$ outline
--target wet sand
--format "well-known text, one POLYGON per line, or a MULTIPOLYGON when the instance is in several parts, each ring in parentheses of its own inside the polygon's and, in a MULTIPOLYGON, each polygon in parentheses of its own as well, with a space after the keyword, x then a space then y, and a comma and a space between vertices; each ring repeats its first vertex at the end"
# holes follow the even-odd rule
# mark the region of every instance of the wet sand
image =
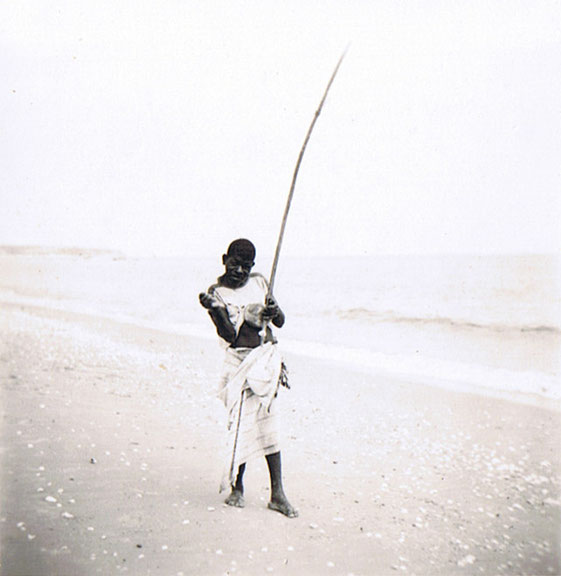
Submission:
POLYGON ((319 362, 295 355, 288 356, 292 390, 282 390, 279 399, 284 426, 283 462, 286 493, 301 515, 291 520, 267 509, 269 490, 265 461, 251 462, 246 473, 246 509, 226 507, 218 490, 221 471, 222 407, 213 395, 222 353, 213 342, 164 333, 103 319, 26 306, 2 305, 0 361, 2 425, 1 445, 0 575, 25 576, 112 574, 196 575, 247 574, 356 574, 561 574, 560 550, 561 414, 534 400, 534 405, 434 388, 362 373, 333 362, 319 362))

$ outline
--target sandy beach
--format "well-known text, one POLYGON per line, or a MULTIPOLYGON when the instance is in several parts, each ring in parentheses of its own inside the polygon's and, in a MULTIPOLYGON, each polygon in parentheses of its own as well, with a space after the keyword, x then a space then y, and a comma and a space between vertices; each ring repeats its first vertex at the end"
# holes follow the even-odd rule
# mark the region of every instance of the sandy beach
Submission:
POLYGON ((23 305, 3 304, 1 327, 1 575, 12 576, 115 574, 191 575, 254 574, 321 575, 452 574, 561 574, 560 537, 560 413, 543 402, 523 403, 457 392, 362 373, 336 363, 287 354, 292 387, 278 398, 284 426, 283 461, 285 488, 301 517, 291 520, 267 509, 269 490, 265 460, 251 463, 246 474, 246 509, 226 507, 218 490, 222 463, 219 456, 223 440, 222 408, 214 394, 222 353, 214 343, 89 316, 23 305))

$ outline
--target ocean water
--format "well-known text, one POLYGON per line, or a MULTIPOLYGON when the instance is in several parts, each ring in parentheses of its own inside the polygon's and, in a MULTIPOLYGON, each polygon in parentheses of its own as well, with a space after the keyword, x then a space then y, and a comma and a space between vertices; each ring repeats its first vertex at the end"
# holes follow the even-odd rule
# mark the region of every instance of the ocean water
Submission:
MULTIPOLYGON (((479 256, 394 256, 281 259, 275 285, 275 294, 287 317, 286 325, 277 333, 281 346, 286 352, 339 361, 354 369, 477 392, 535 395, 554 400, 561 400, 561 258, 553 255, 479 256)), ((177 333, 189 334, 216 340, 214 329, 205 311, 198 305, 198 293, 210 285, 222 271, 220 259, 160 258, 128 258, 86 254, 81 256, 63 255, 1 255, 0 298, 114 318, 177 333)), ((257 260, 256 269, 268 276, 270 260, 257 260)))

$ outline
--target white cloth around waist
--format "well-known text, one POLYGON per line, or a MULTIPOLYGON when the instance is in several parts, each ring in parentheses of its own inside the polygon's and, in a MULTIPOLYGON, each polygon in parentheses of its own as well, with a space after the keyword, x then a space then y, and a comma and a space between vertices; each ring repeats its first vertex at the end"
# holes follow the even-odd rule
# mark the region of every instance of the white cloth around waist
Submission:
POLYGON ((240 399, 241 391, 246 388, 250 389, 255 395, 259 397, 262 404, 269 407, 277 391, 279 378, 281 372, 282 358, 276 344, 270 342, 253 349, 245 348, 227 348, 225 352, 224 368, 218 392, 218 396, 223 402, 229 414, 240 399))

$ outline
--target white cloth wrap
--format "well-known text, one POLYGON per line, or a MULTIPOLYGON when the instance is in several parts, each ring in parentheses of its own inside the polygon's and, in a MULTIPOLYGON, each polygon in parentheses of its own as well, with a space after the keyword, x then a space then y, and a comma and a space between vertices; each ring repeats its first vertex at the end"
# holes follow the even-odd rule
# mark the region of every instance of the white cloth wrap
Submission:
POLYGON ((226 349, 224 367, 218 395, 226 407, 228 420, 228 436, 227 461, 220 488, 220 492, 234 484, 239 465, 257 457, 274 453, 280 451, 277 419, 273 407, 281 371, 282 358, 275 344, 267 343, 253 349, 243 348, 234 349, 230 348, 226 349), (243 393, 243 400, 240 414, 240 405, 243 393))
MULTIPOLYGON (((264 305, 268 291, 268 287, 266 279, 261 274, 252 273, 244 286, 235 289, 224 286, 215 286, 212 291, 213 295, 218 301, 222 305, 226 308, 230 321, 238 334, 241 326, 244 322, 246 314, 246 307, 257 304, 264 305)), ((223 339, 221 343, 223 347, 229 346, 223 339)))

